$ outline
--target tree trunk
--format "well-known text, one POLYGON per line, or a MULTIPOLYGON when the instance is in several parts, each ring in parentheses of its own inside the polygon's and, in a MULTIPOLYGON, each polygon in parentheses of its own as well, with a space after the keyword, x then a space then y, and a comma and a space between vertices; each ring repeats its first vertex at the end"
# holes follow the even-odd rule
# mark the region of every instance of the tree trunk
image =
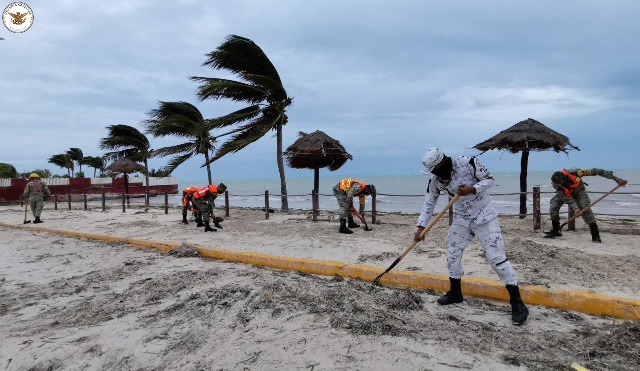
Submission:
POLYGON ((206 166, 207 170, 208 178, 208 184, 213 184, 212 181, 212 177, 211 170, 209 162, 209 156, 208 151, 204 153, 206 166))
POLYGON ((281 209, 284 211, 288 211, 288 203, 285 173, 283 157, 282 144, 282 124, 279 124, 277 128, 277 161, 279 172, 281 184, 281 209))
POLYGON ((526 217, 527 211, 526 203, 527 179, 527 172, 528 164, 529 150, 522 150, 521 159, 520 187, 520 214, 519 218, 522 219, 526 217))

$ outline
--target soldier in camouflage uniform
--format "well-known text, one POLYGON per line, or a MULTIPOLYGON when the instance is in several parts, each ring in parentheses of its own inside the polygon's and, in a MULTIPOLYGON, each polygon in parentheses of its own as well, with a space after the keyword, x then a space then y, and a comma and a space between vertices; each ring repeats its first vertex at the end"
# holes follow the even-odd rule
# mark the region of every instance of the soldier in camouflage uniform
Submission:
POLYGON ((517 278, 514 270, 505 253, 505 247, 497 214, 487 190, 495 184, 495 180, 479 159, 466 157, 451 158, 435 147, 429 149, 422 158, 423 167, 422 173, 433 174, 428 184, 422 211, 418 220, 417 229, 414 235, 415 243, 425 239, 420 235, 432 217, 435 206, 441 192, 446 192, 450 198, 457 194, 461 196, 453 207, 453 222, 446 237, 447 249, 447 267, 449 272, 450 290, 436 301, 441 305, 462 303, 461 282, 464 272, 462 265, 463 253, 475 235, 479 241, 486 257, 493 269, 504 283, 509 294, 512 308, 512 320, 515 325, 520 325, 526 321, 529 313, 520 296, 517 278))
MULTIPOLYGON (((212 231, 217 231, 217 229, 210 227, 210 216, 212 212, 212 208, 210 204, 212 202, 216 199, 218 195, 224 193, 227 188, 222 182, 218 185, 214 184, 201 188, 194 192, 193 192, 191 201, 198 210, 198 214, 202 216, 203 223, 198 222, 197 227, 205 226, 204 232, 212 231)), ((216 217, 214 221, 215 226, 222 229, 216 217)))
MULTIPOLYGON (((585 184, 581 178, 585 176, 599 176, 616 181, 619 185, 624 186, 628 183, 626 180, 614 176, 613 172, 597 168, 589 169, 581 169, 573 168, 571 169, 554 172, 551 178, 552 184, 557 191, 556 195, 550 200, 550 216, 552 223, 552 230, 547 232, 545 238, 554 238, 562 235, 560 228, 560 217, 559 212, 562 205, 566 203, 573 203, 581 210, 588 206, 591 202, 587 192, 585 184)), ((601 239, 595 217, 590 207, 581 214, 585 223, 589 225, 593 242, 600 243, 601 239)))
POLYGON ((46 184, 42 182, 40 176, 36 173, 32 173, 29 178, 29 182, 26 186, 23 192, 23 198, 28 201, 33 214, 35 218, 34 223, 40 223, 44 222, 40 218, 44 204, 44 200, 49 198, 51 194, 46 184))
MULTIPOLYGON (((192 204, 192 196, 194 192, 198 190, 198 188, 194 186, 187 188, 183 190, 182 197, 182 203, 183 201, 182 210, 182 218, 183 216, 182 223, 184 224, 188 224, 187 216, 190 204, 192 204)), ((201 221, 201 216, 196 214, 196 220, 199 224, 201 221)))
POLYGON ((352 213, 355 209, 353 206, 353 197, 359 197, 359 213, 364 219, 365 205, 365 196, 375 193, 375 186, 371 184, 369 185, 359 181, 350 178, 346 178, 336 185, 334 186, 333 191, 339 206, 339 210, 340 226, 339 233, 350 234, 354 233, 348 228, 357 228, 360 226, 354 221, 352 213))

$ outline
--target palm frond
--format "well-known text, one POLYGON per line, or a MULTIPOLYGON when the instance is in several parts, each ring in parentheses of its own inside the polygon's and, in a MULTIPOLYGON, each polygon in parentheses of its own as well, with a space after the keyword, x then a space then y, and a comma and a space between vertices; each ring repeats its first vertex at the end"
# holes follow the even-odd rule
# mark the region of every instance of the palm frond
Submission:
POLYGON ((160 148, 152 151, 152 155, 155 157, 157 156, 162 157, 179 154, 186 152, 191 152, 192 154, 196 154, 197 147, 196 142, 187 142, 181 144, 170 146, 160 148))
POLYGON ((100 148, 104 150, 115 150, 125 148, 135 148, 143 152, 149 150, 149 142, 146 136, 137 129, 128 125, 112 125, 107 127, 109 131, 108 136, 100 140, 100 148))
POLYGON ((258 105, 254 105, 244 108, 227 115, 212 119, 207 119, 206 122, 209 128, 211 129, 227 127, 236 124, 249 120, 253 119, 258 116, 262 112, 263 108, 258 105))
POLYGON ((72 160, 79 162, 83 162, 84 158, 83 151, 79 148, 71 148, 65 152, 72 160))
POLYGON ((199 99, 202 101, 206 99, 229 99, 240 102, 257 103, 263 102, 267 96, 266 92, 258 86, 236 81, 224 79, 193 76, 189 79, 200 83, 197 94, 199 99))
POLYGON ((191 137, 198 129, 204 123, 204 119, 201 113, 196 107, 189 103, 185 102, 164 102, 160 101, 159 108, 149 112, 150 119, 144 121, 148 133, 156 137, 172 135, 183 137, 191 137))
POLYGON ((281 83, 281 81, 277 71, 262 49, 250 39, 235 35, 229 35, 223 43, 215 50, 207 55, 208 59, 202 64, 216 69, 225 69, 230 71, 243 78, 248 74, 264 76, 281 83))
POLYGON ((248 74, 244 76, 246 80, 252 82, 254 86, 259 86, 263 92, 264 90, 268 96, 268 100, 273 101, 281 101, 287 99, 287 94, 281 82, 272 79, 264 76, 252 74, 248 74))
POLYGON ((261 138, 272 129, 276 127, 281 118, 272 116, 262 116, 261 118, 246 125, 239 129, 239 133, 230 138, 229 140, 221 145, 213 157, 204 166, 219 159, 227 154, 237 152, 261 138))
POLYGON ((194 153, 185 153, 185 154, 173 157, 169 162, 163 169, 169 173, 173 172, 177 167, 189 159, 194 156, 194 153))

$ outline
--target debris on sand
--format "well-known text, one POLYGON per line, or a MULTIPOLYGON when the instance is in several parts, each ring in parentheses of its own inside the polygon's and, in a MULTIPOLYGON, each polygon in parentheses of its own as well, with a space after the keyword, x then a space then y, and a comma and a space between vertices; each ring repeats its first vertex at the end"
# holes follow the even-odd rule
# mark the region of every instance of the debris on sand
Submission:
POLYGON ((190 245, 186 244, 183 244, 178 247, 170 250, 168 254, 172 256, 181 258, 184 257, 201 257, 201 255, 198 250, 194 247, 190 245))

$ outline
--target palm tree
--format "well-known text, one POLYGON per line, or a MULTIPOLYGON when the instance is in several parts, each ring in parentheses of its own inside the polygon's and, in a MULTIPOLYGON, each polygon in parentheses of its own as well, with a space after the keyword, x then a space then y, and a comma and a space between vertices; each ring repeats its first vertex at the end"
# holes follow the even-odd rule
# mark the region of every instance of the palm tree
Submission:
POLYGON ((65 153, 72 159, 70 160, 76 161, 79 167, 79 173, 82 172, 82 165, 86 163, 86 159, 83 154, 83 151, 79 148, 71 148, 65 153))
POLYGON ((193 156, 204 155, 209 184, 213 184, 210 163, 210 155, 214 152, 216 138, 210 134, 211 126, 203 117, 201 112, 192 104, 185 102, 164 102, 160 101, 159 108, 149 111, 150 119, 145 121, 147 132, 155 137, 161 137, 172 135, 184 138, 185 142, 177 145, 160 148, 153 151, 153 155, 166 156, 175 155, 162 170, 168 174, 172 172, 180 165, 193 156))
POLYGON ((48 163, 50 163, 65 169, 67 169, 69 176, 73 178, 74 166, 74 162, 67 153, 62 154, 57 154, 52 156, 48 159, 48 163))
POLYGON ((104 171, 104 169, 105 165, 104 160, 102 157, 92 156, 86 156, 84 162, 87 166, 94 168, 94 174, 93 176, 95 179, 96 175, 96 170, 100 170, 101 175, 104 171))
POLYGON ((202 64, 220 70, 227 70, 239 77, 241 81, 193 76, 189 79, 200 83, 197 96, 202 100, 209 99, 228 99, 252 105, 230 114, 210 121, 213 127, 221 128, 237 125, 235 129, 225 134, 235 134, 220 146, 212 159, 208 163, 215 161, 229 153, 236 152, 261 138, 271 130, 276 130, 277 146, 277 161, 281 183, 282 210, 288 210, 288 204, 282 146, 282 128, 288 121, 286 110, 292 102, 292 98, 288 97, 277 71, 262 49, 249 39, 231 34, 217 49, 207 55, 207 60, 202 64))
POLYGON ((145 205, 148 206, 149 182, 149 175, 148 160, 152 155, 149 142, 146 136, 137 129, 128 125, 112 125, 107 127, 109 132, 108 136, 100 140, 100 148, 103 150, 113 150, 113 152, 106 153, 105 157, 112 159, 125 158, 135 161, 143 161, 145 168, 146 189, 147 195, 145 198, 145 205))
POLYGON ((9 179, 18 177, 18 173, 16 168, 12 165, 7 163, 0 163, 0 178, 9 178, 9 179))

